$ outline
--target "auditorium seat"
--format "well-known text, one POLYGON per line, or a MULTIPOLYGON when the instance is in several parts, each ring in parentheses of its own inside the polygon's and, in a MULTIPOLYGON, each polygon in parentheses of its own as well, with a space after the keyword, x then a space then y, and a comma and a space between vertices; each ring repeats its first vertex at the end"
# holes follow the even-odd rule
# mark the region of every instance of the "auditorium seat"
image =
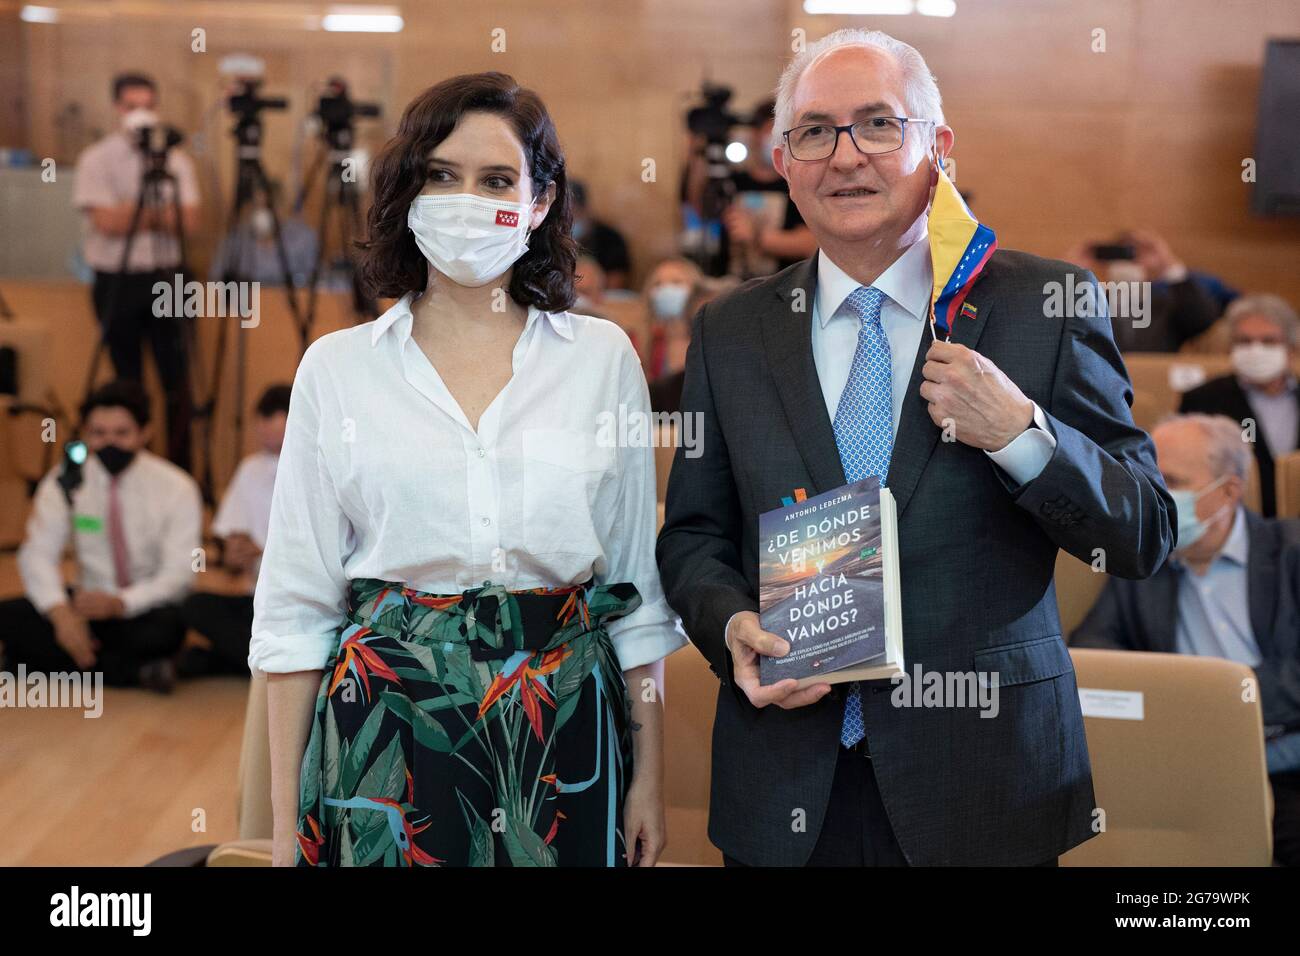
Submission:
POLYGON ((1271 799, 1266 770, 1261 711, 1257 696, 1244 701, 1244 688, 1255 686, 1252 669, 1224 659, 1143 652, 1071 649, 1085 715, 1084 719, 1098 808, 1098 835, 1060 858, 1063 866, 1268 866, 1271 859, 1271 799))
POLYGON ((239 840, 219 845, 207 855, 205 865, 209 867, 242 867, 257 866, 270 867, 272 860, 272 841, 269 839, 239 840))
POLYGON ((1275 467, 1277 518, 1300 518, 1300 450, 1286 455, 1277 460, 1275 467))
POLYGON ((1134 422, 1137 426, 1145 431, 1150 432, 1162 417, 1172 413, 1164 397, 1141 389, 1135 389, 1133 396, 1133 402, 1131 411, 1134 422))
POLYGON ((692 865, 722 865, 721 853, 707 839, 707 820, 711 772, 711 744, 714 709, 720 684, 701 654, 691 645, 669 655, 665 662, 665 773, 664 790, 668 840, 663 862, 692 865))
POLYGON ((1262 493, 1257 462, 1253 455, 1249 459, 1246 487, 1243 497, 1243 504, 1255 513, 1260 515, 1262 507, 1262 493))
POLYGON ((1142 392, 1157 420, 1165 415, 1176 413, 1182 393, 1208 380, 1228 373, 1231 367, 1228 355, 1211 355, 1180 353, 1157 353, 1129 352, 1122 356, 1135 392, 1142 392))
POLYGON ((1102 571, 1094 571, 1091 564, 1081 561, 1063 550, 1058 552, 1055 568, 1055 583, 1062 636, 1067 637, 1083 620, 1096 601, 1107 580, 1107 575, 1102 571))

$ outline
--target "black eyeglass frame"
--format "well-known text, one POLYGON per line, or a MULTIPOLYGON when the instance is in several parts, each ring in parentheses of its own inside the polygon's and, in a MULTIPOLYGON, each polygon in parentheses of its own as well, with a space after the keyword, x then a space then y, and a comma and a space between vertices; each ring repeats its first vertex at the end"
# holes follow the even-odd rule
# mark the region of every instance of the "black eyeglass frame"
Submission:
POLYGON ((784 131, 782 135, 790 158, 802 162, 819 162, 833 156, 837 149, 841 133, 847 132, 854 147, 864 155, 884 155, 900 149, 906 144, 907 124, 936 124, 934 120, 910 117, 894 116, 872 116, 854 123, 842 125, 834 125, 823 123, 802 124, 784 131), (854 136, 852 130, 856 126, 876 119, 892 119, 902 123, 900 141, 897 146, 890 149, 872 152, 863 149, 854 136), (834 143, 826 155, 813 159, 802 159, 794 155, 794 150, 790 140, 791 133, 811 126, 824 126, 834 130, 835 134, 834 143))

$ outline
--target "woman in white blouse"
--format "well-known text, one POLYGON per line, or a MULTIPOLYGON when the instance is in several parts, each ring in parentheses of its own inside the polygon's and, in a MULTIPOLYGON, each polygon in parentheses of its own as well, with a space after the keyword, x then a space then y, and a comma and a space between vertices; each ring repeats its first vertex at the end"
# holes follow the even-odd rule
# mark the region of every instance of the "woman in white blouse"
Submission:
POLYGON ((277 865, 653 865, 665 843, 662 798, 662 658, 685 643, 661 591, 653 553, 656 519, 653 452, 646 441, 630 446, 619 423, 649 415, 648 393, 638 359, 625 333, 606 321, 570 313, 576 257, 563 157, 552 122, 536 95, 499 72, 455 77, 426 90, 406 108, 396 136, 377 159, 362 273, 377 295, 401 298, 378 320, 323 336, 306 350, 296 374, 255 606, 249 665, 267 673, 277 865))

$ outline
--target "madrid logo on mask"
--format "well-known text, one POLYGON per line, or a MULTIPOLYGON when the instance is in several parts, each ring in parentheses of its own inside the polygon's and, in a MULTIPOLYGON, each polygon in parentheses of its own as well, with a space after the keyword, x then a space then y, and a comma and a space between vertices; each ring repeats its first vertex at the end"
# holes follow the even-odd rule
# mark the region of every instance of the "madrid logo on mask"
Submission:
POLYGON ((517 227, 519 220, 519 213, 502 209, 496 211, 496 224, 511 227, 517 227))

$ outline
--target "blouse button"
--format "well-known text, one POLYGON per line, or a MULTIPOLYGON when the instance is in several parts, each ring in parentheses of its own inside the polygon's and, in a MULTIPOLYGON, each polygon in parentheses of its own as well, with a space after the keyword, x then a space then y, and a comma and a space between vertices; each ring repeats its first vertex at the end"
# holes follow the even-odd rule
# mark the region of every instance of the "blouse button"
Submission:
POLYGON ((485 457, 485 451, 482 447, 477 450, 477 457, 481 458, 485 457))
POLYGON ((481 518, 481 523, 484 527, 490 525, 490 519, 485 516, 481 518))

